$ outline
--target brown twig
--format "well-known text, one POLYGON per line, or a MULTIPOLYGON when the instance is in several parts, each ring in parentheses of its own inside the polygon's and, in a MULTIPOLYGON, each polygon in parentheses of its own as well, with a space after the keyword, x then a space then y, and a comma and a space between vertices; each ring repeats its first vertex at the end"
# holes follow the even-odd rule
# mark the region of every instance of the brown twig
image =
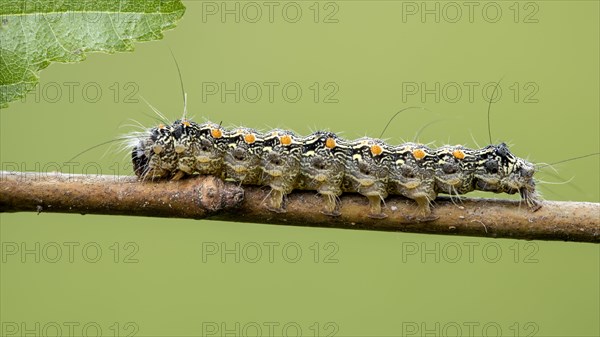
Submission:
POLYGON ((345 194, 341 197, 341 216, 333 217, 321 214, 321 199, 313 192, 294 192, 286 198, 286 213, 273 213, 265 208, 263 202, 269 189, 224 182, 217 178, 206 176, 176 181, 142 182, 135 177, 125 176, 99 176, 71 175, 59 173, 47 174, 0 171, 0 212, 52 212, 190 218, 274 224, 406 232, 500 238, 573 241, 600 243, 600 204, 580 202, 558 202, 546 201, 538 212, 532 212, 518 202, 506 200, 463 198, 457 203, 445 198, 436 199, 433 209, 437 220, 426 222, 416 222, 411 219, 415 209, 414 201, 398 197, 392 197, 386 200, 385 213, 389 215, 386 219, 372 219, 367 217, 368 209, 367 199, 359 195, 345 194))

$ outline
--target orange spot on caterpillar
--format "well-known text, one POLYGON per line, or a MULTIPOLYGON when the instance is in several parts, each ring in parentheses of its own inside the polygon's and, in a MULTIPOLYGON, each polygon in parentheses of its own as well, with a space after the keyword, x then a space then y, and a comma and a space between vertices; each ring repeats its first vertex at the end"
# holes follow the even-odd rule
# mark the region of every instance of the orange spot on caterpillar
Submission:
POLYGON ((191 125, 189 121, 186 120, 182 122, 183 125, 187 127, 189 127, 191 125))
POLYGON ((282 145, 290 145, 292 142, 292 138, 288 135, 284 135, 280 137, 280 141, 282 145))
POLYGON ((158 125, 158 128, 161 129, 165 129, 165 125, 161 123, 161 124, 158 125))
POLYGON ((211 129, 211 136, 214 138, 221 138, 222 136, 222 131, 219 129, 211 129))
POLYGON ((465 153, 461 150, 457 149, 452 152, 452 153, 455 158, 460 159, 464 159, 465 157, 465 153))
POLYGON ((419 160, 424 158, 426 154, 425 153, 422 149, 416 149, 415 151, 414 149, 412 153, 415 158, 415 159, 419 160))
POLYGON ((378 145, 372 145, 370 148, 371 153, 375 156, 380 155, 383 151, 382 147, 378 145))
POLYGON ((328 137, 325 143, 325 146, 330 149, 332 149, 336 147, 336 144, 335 139, 330 137, 329 139, 328 137))
POLYGON ((255 142, 256 140, 256 138, 254 134, 251 133, 249 134, 244 135, 244 141, 249 144, 251 144, 255 142))

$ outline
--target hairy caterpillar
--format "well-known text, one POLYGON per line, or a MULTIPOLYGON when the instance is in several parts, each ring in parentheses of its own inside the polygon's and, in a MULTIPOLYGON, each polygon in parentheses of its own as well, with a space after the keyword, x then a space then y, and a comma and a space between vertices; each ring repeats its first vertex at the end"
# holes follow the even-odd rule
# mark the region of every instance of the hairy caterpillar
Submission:
MULTIPOLYGON (((306 136, 300 136, 289 130, 275 129, 265 133, 243 127, 228 129, 212 122, 196 123, 187 118, 187 100, 178 63, 171 52, 179 75, 184 106, 183 118, 172 123, 164 122, 153 128, 128 136, 134 170, 137 176, 144 180, 167 179, 177 180, 195 174, 216 176, 222 179, 248 185, 269 186, 271 190, 265 202, 265 207, 271 211, 280 213, 285 212, 285 196, 295 190, 313 190, 323 197, 323 215, 340 216, 337 199, 343 192, 358 193, 368 198, 370 210, 368 217, 377 219, 388 217, 381 208, 387 195, 401 195, 417 202, 416 214, 406 216, 419 221, 436 220, 429 205, 441 193, 457 196, 477 190, 498 193, 519 194, 532 212, 538 210, 542 204, 533 176, 536 170, 533 164, 512 154, 505 143, 492 144, 479 149, 470 149, 460 145, 435 148, 416 143, 406 143, 394 146, 379 139, 365 137, 352 141, 346 140, 329 131, 318 131, 306 136)), ((488 131, 491 144, 490 112, 492 99, 488 106, 488 131)), ((394 115, 383 130, 382 136, 392 120, 405 108, 394 115)))
POLYGON ((477 190, 513 194, 518 193, 533 212, 541 207, 533 176, 535 165, 512 154, 504 143, 484 147, 480 149, 470 149, 460 146, 445 146, 435 149, 416 143, 406 143, 394 146, 377 139, 366 137, 351 141, 343 139, 329 131, 318 131, 307 136, 300 136, 290 131, 277 129, 264 133, 248 128, 227 129, 212 122, 198 124, 184 117, 171 124, 161 124, 133 137, 132 160, 136 174, 143 180, 166 179, 176 180, 193 174, 214 175, 223 179, 249 185, 269 186, 271 191, 265 202, 268 209, 275 212, 285 212, 284 198, 293 190, 314 190, 323 197, 322 213, 333 216, 340 215, 337 199, 344 192, 359 193, 367 198, 370 206, 369 218, 386 218, 381 205, 388 195, 401 195, 415 201, 418 205, 416 219, 425 220, 435 219, 429 206, 439 193, 458 195, 477 190))

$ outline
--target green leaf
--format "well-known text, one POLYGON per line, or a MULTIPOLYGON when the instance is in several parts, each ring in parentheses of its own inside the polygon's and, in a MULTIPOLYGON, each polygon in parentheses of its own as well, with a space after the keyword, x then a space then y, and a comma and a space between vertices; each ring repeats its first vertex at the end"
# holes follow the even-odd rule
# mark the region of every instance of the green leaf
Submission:
POLYGON ((134 50, 133 42, 161 39, 163 31, 174 27, 176 21, 185 13, 185 8, 180 0, 66 0, 62 1, 0 0, 0 107, 6 107, 8 102, 16 100, 22 97, 38 83, 38 71, 45 68, 52 62, 77 62, 85 59, 85 53, 98 51, 109 53, 134 50))

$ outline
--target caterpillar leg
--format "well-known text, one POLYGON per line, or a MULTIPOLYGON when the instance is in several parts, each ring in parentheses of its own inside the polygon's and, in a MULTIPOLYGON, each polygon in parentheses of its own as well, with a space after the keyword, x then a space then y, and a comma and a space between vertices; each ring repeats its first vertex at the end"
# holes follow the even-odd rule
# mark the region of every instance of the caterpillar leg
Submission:
POLYGON ((540 200, 533 200, 529 199, 525 201, 528 203, 529 208, 531 212, 535 212, 542 208, 542 204, 540 200))
POLYGON ((380 195, 370 195, 372 196, 367 196, 369 203, 370 211, 368 215, 366 215, 370 218, 377 219, 383 219, 388 217, 388 215, 382 212, 382 210, 381 203, 382 203, 380 195))
POLYGON ((282 190, 280 190, 272 189, 269 195, 267 196, 266 201, 266 208, 271 211, 273 212, 280 213, 285 213, 286 211, 284 207, 283 206, 283 201, 285 194, 282 190))
POLYGON ((174 176, 170 179, 176 181, 181 179, 182 178, 186 176, 186 173, 184 171, 178 170, 180 171, 177 171, 175 175, 172 175, 174 176))
POLYGON ((520 194, 522 199, 526 202, 528 207, 531 212, 535 212, 539 210, 542 206, 542 200, 541 200, 537 191, 524 188, 520 190, 520 194))
POLYGON ((336 217, 342 215, 339 211, 339 205, 337 201, 337 197, 335 194, 329 193, 321 193, 323 198, 324 206, 324 207, 321 211, 321 213, 329 216, 333 216, 336 217))
POLYGON ((431 202, 432 198, 428 195, 413 195, 408 198, 413 199, 417 204, 417 208, 413 214, 406 214, 405 218, 410 221, 421 222, 427 222, 437 220, 439 217, 433 214, 431 207, 431 202))
POLYGON ((529 208, 531 212, 535 212, 542 208, 541 202, 536 202, 535 204, 531 205, 529 205, 529 208))
POLYGON ((410 199, 416 201, 417 207, 413 214, 406 214, 405 218, 411 221, 422 222, 432 221, 440 218, 434 215, 433 215, 430 203, 437 197, 437 195, 433 187, 433 180, 422 181, 417 179, 412 179, 405 182, 398 182, 394 194, 399 194, 410 199))

